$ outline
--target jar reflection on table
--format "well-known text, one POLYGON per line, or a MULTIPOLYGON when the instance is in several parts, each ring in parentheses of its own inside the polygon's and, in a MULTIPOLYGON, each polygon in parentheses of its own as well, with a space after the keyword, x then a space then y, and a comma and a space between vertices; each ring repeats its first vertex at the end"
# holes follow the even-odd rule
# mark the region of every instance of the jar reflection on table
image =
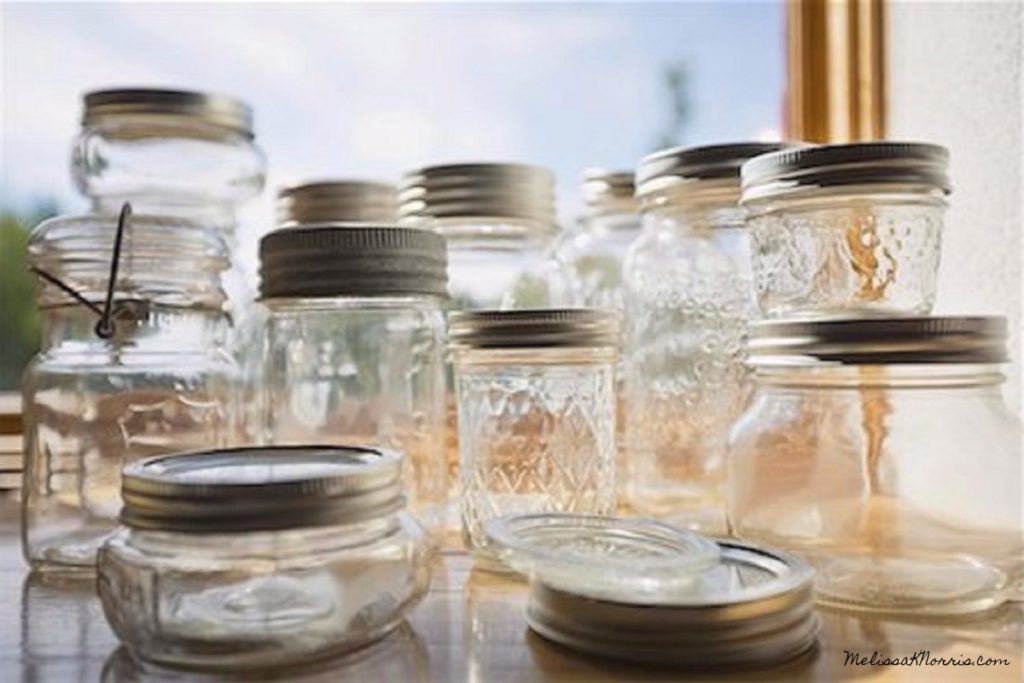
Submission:
POLYGON ((823 603, 847 609, 920 614, 947 614, 986 610, 1006 600, 1022 575, 1024 536, 1021 520, 1021 433, 1019 420, 1005 409, 999 387, 1003 377, 997 364, 1005 359, 1005 320, 993 318, 911 318, 907 319, 761 323, 754 331, 751 346, 757 384, 754 401, 732 431, 730 453, 730 524, 739 537, 786 547, 807 557, 818 568, 818 597, 823 603))
MULTIPOLYGON (((234 436, 234 384, 239 373, 224 347, 228 326, 219 278, 227 263, 225 247, 219 236, 201 226, 177 219, 136 216, 128 218, 114 294, 114 334, 107 340, 96 335, 97 314, 42 278, 38 301, 42 316, 42 349, 27 368, 23 380, 24 433, 23 544, 25 557, 35 569, 94 569, 96 549, 115 526, 121 503, 119 489, 122 466, 145 456, 184 449, 227 445, 234 436)), ((85 216, 53 219, 38 226, 29 242, 29 263, 66 283, 97 306, 105 301, 116 218, 85 216)))
POLYGON ((725 444, 729 426, 742 409, 749 394, 749 381, 742 354, 746 322, 753 309, 748 240, 743 209, 738 208, 741 164, 753 156, 780 148, 772 142, 667 149, 644 158, 637 172, 637 193, 643 213, 644 228, 627 255, 624 275, 626 320, 623 349, 626 382, 626 434, 628 501, 634 511, 714 534, 724 533, 725 444))

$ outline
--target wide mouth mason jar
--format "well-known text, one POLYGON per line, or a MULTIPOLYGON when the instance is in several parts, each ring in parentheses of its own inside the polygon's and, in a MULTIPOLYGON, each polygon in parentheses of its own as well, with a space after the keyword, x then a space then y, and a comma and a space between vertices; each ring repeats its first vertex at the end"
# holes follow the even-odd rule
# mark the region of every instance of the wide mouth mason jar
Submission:
POLYGON ((397 188, 386 183, 361 180, 322 180, 289 185, 278 190, 277 219, 280 226, 288 226, 327 223, 371 223, 394 224, 398 222, 398 207, 397 188))
POLYGON ((870 142, 791 149, 760 156, 744 164, 742 205, 747 209, 757 298, 762 313, 769 318, 861 317, 929 314, 934 303, 946 198, 952 189, 947 175, 948 153, 944 147, 929 144, 898 142, 870 142))
POLYGON ((122 528, 103 546, 98 559, 98 590, 109 624, 135 657, 158 664, 195 669, 259 669, 309 662, 353 649, 389 634, 428 590, 434 549, 422 527, 404 511, 401 481, 401 455, 389 451, 351 447, 299 446, 210 451, 154 458, 126 468, 123 478, 122 528))
POLYGON ((753 327, 749 349, 757 386, 752 404, 735 425, 730 440, 729 519, 733 533, 742 538, 775 544, 801 554, 818 568, 818 601, 840 608, 914 614, 947 614, 986 610, 1007 599, 1021 579, 1024 556, 1024 526, 1021 519, 1021 435, 1019 419, 1005 408, 999 388, 1003 378, 998 364, 1005 361, 1006 319, 985 317, 926 317, 897 319, 763 322, 753 327))
POLYGON ((455 352, 455 371, 458 405, 460 494, 463 540, 484 566, 498 567, 491 556, 483 527, 486 522, 501 515, 552 512, 614 513, 615 509, 615 366, 618 355, 619 317, 610 312, 581 309, 555 309, 526 311, 484 311, 453 313, 450 317, 450 333, 455 352))

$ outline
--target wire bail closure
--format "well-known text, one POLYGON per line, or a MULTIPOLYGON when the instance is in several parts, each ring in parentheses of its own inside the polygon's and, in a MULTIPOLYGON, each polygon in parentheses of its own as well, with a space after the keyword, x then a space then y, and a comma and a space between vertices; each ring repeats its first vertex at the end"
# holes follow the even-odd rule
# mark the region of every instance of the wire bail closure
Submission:
POLYGON ((29 267, 32 272, 60 289, 71 297, 97 314, 99 319, 94 327, 95 334, 101 339, 108 340, 114 337, 116 330, 114 319, 115 315, 114 304, 114 294, 116 287, 123 241, 124 230, 132 214, 132 208, 130 202, 124 202, 119 215, 112 252, 110 274, 108 279, 106 296, 102 308, 93 302, 88 300, 73 288, 58 278, 36 267, 29 267))

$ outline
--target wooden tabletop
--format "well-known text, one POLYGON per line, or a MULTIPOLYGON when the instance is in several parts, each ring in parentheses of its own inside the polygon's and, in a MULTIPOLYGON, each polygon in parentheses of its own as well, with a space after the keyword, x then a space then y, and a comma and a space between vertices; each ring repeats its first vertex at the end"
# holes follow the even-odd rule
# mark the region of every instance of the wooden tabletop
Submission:
MULTIPOLYGON (((549 643, 529 631, 522 616, 527 589, 519 582, 473 569, 471 560, 460 551, 443 554, 429 595, 399 630, 375 645, 313 669, 285 674, 288 681, 357 681, 361 683, 485 683, 653 681, 827 681, 842 680, 885 681, 1024 681, 1024 608, 1016 603, 985 615, 950 623, 922 623, 866 618, 821 611, 823 627, 818 652, 776 670, 706 674, 683 670, 646 669, 587 658, 549 643), (920 650, 930 651, 932 657, 1009 659, 1009 666, 844 666, 845 651, 907 658, 920 650)), ((0 507, 0 681, 89 682, 216 680, 212 678, 143 669, 127 656, 108 627, 90 583, 55 584, 28 573, 20 555, 15 504, 3 501, 0 507)))

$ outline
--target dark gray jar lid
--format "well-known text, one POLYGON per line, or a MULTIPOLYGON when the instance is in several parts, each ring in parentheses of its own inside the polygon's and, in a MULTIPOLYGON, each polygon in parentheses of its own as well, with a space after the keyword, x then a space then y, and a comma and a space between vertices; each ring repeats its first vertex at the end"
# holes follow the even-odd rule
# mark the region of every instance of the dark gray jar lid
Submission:
POLYGON ((158 116, 195 119, 211 125, 231 130, 249 138, 254 137, 252 108, 238 99, 218 94, 179 90, 143 88, 128 88, 93 91, 84 95, 83 125, 95 125, 120 118, 158 116))
POLYGON ((281 228, 268 234, 260 242, 261 299, 304 297, 418 295, 447 296, 447 251, 444 237, 431 231, 387 225, 318 224, 314 226, 281 228))
POLYGON ((282 224, 305 224, 342 222, 365 223, 396 223, 398 219, 397 188, 386 183, 361 180, 324 180, 285 186, 278 191, 277 209, 278 221, 282 224))
POLYGON ((475 311, 457 312, 449 314, 449 333, 452 344, 457 348, 477 349, 618 347, 620 338, 620 321, 618 315, 610 311, 591 309, 536 309, 530 310, 475 311))
POLYGON ((740 169, 744 163, 753 157, 786 148, 789 144, 774 142, 741 142, 736 143, 691 147, 676 147, 658 151, 643 158, 638 167, 636 175, 637 196, 642 197, 674 187, 691 183, 695 181, 734 179, 739 186, 740 169))
POLYGON ((121 522, 127 526, 140 529, 203 533, 272 530, 351 523, 387 514, 405 506, 401 488, 402 457, 396 452, 378 449, 338 446, 270 446, 241 448, 159 456, 128 465, 123 472, 121 522))

